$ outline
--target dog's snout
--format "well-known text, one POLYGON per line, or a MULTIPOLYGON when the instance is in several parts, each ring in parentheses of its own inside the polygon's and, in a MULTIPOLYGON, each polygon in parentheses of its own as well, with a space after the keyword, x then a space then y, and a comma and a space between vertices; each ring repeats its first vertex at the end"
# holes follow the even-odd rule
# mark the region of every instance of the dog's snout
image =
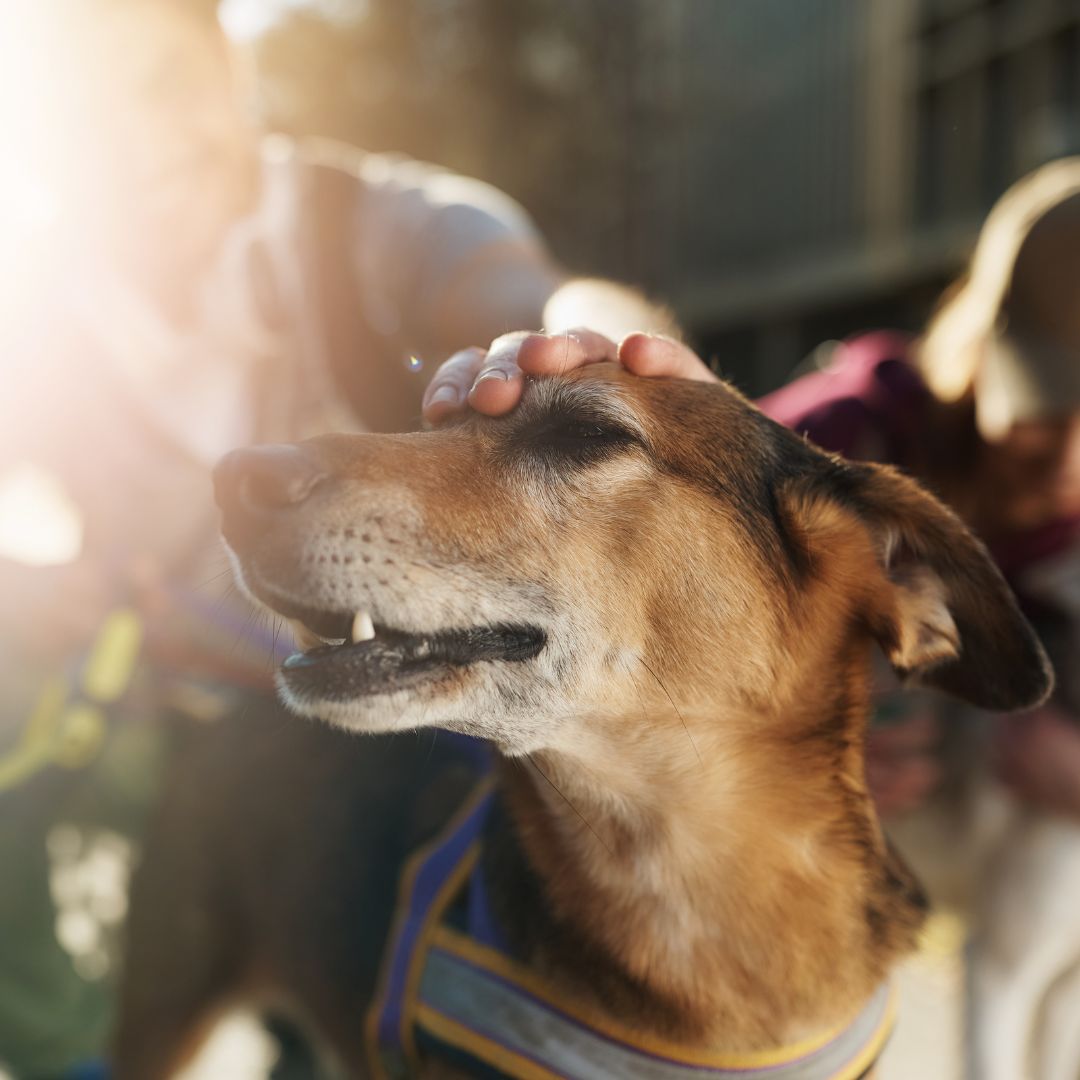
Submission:
POLYGON ((288 445, 267 445, 233 451, 224 457, 214 470, 214 488, 216 501, 228 520, 240 521, 274 513, 303 503, 328 475, 302 448, 288 445))

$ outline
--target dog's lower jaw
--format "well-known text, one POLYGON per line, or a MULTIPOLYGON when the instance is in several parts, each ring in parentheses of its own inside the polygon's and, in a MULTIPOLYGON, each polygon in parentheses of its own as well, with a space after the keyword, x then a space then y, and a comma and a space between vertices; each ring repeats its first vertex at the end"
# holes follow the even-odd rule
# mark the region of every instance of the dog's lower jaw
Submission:
POLYGON ((432 686, 429 693, 414 687, 352 700, 339 701, 307 698, 297 694, 278 677, 277 682, 279 696, 289 710, 299 716, 357 734, 385 734, 404 731, 441 730, 486 740, 507 757, 525 757, 545 744, 562 721, 562 714, 550 712, 550 703, 522 698, 516 700, 520 715, 508 715, 496 688, 487 685, 479 692, 468 684, 475 672, 451 672, 441 685, 432 686), (507 738, 508 728, 513 731, 512 738, 507 738))
POLYGON ((671 741, 615 748, 603 764, 563 751, 542 751, 502 766, 502 783, 525 855, 543 886, 554 933, 530 944, 532 961, 564 982, 569 993, 584 996, 605 1009, 620 1001, 623 1022, 701 1048, 746 1051, 770 1048, 817 1034, 851 1018, 875 991, 899 954, 910 948, 920 915, 877 895, 887 887, 889 857, 864 794, 865 836, 840 843, 831 832, 848 826, 850 809, 841 821, 835 807, 844 800, 793 775, 787 789, 759 786, 752 739, 738 749, 739 770, 733 770, 730 739, 722 756, 702 729, 693 729, 698 749, 670 754, 671 741), (587 970, 580 968, 582 953, 590 957, 587 970))
POLYGON ((468 666, 443 668, 410 686, 335 700, 332 696, 300 692, 279 671, 276 681, 280 698, 293 713, 355 733, 378 734, 425 729, 440 729, 489 741, 507 757, 523 757, 577 730, 575 685, 561 674, 562 659, 556 649, 546 648, 537 656, 526 660, 482 661, 468 666))

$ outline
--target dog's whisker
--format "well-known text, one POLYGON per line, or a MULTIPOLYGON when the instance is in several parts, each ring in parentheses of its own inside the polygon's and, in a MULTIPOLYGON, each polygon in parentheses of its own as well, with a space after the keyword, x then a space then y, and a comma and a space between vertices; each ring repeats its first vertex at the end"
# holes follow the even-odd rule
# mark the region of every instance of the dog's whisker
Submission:
POLYGON ((269 668, 272 673, 276 667, 277 657, 277 650, 279 635, 283 627, 283 620, 278 616, 274 614, 272 622, 272 641, 269 653, 269 668))
POLYGON ((610 855, 614 856, 614 853, 595 828, 565 794, 539 766, 534 760, 530 754, 526 754, 525 758, 587 827, 597 840, 610 855))
POLYGON ((434 751, 437 739, 439 728, 431 728, 432 736, 431 741, 425 760, 425 764, 429 763, 434 751))
POLYGON ((231 567, 225 565, 225 567, 205 580, 193 587, 193 591, 199 591, 219 581, 232 573, 231 567))
POLYGON ((251 609, 243 621, 240 629, 235 636, 229 651, 230 658, 234 658, 243 641, 250 638, 251 632, 266 624, 261 621, 266 618, 266 613, 257 609, 251 609))
POLYGON ((648 712, 641 687, 631 667, 626 666, 625 669, 633 684, 640 707, 643 724, 647 724, 648 718, 648 712))
POLYGON ((639 657, 639 662, 662 690, 679 719, 688 740, 693 749, 701 767, 704 768, 704 760, 691 734, 683 716, 664 683, 648 664, 639 657))
POLYGON ((213 620, 215 620, 220 616, 222 609, 227 602, 238 594, 239 596, 235 580, 230 580, 224 590, 214 602, 211 614, 213 620))

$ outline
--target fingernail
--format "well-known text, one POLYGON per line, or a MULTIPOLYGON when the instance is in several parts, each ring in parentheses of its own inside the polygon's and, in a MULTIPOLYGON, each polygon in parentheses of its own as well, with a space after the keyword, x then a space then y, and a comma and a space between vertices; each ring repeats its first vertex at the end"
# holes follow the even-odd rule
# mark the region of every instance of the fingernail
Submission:
POLYGON ((485 380, 494 378, 503 381, 509 381, 509 374, 503 369, 493 367, 481 371, 477 376, 474 382, 474 387, 485 380))
POLYGON ((434 391, 428 401, 428 406, 445 403, 455 405, 459 403, 459 395, 457 389, 453 386, 445 383, 434 391))

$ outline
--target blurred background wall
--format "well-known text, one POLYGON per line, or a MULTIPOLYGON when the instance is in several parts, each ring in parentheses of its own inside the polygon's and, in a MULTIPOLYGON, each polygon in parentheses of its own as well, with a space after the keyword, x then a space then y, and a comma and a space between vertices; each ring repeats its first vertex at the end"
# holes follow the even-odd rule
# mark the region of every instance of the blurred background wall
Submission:
POLYGON ((721 368, 755 394, 787 377, 793 361, 822 340, 880 324, 917 329, 943 285, 961 268, 983 214, 1011 181, 1049 158, 1080 151, 1080 4, 1072 0, 522 0, 229 0, 225 17, 236 34, 252 40, 260 78, 259 106, 269 129, 338 136, 373 150, 400 151, 490 180, 530 209, 567 267, 637 282, 673 305, 704 350, 719 356, 721 368))

